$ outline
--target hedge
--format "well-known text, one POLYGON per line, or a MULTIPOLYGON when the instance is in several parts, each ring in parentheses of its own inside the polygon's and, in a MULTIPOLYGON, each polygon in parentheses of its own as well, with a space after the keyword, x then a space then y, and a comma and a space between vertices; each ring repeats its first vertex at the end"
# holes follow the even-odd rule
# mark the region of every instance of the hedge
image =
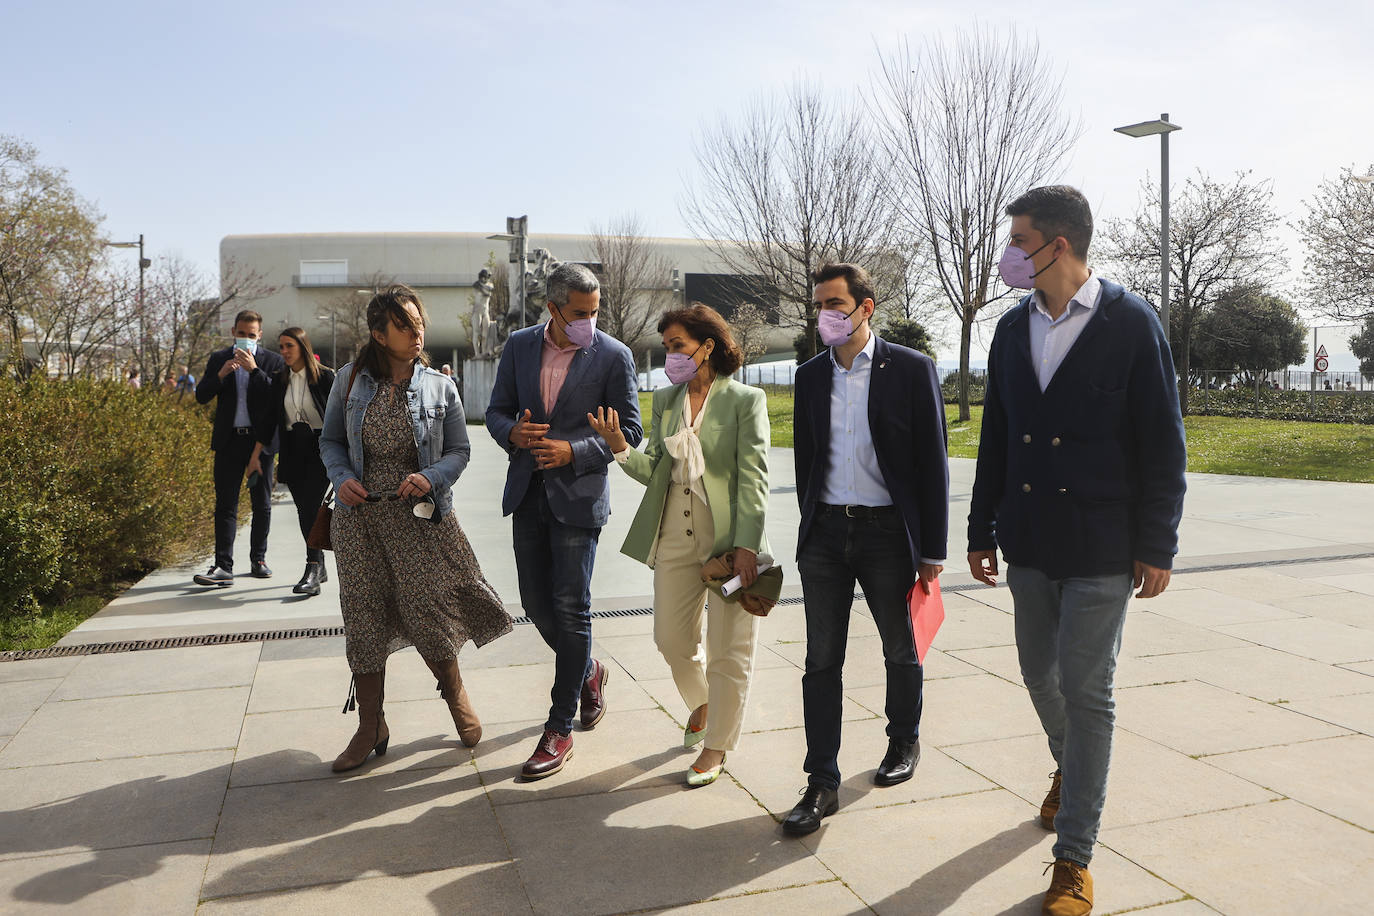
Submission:
POLYGON ((118 382, 28 380, 23 382, 0 379, 0 412, 4 425, 0 470, 0 616, 30 614, 41 605, 183 557, 211 540, 214 495, 207 409, 148 388, 137 392, 118 382))

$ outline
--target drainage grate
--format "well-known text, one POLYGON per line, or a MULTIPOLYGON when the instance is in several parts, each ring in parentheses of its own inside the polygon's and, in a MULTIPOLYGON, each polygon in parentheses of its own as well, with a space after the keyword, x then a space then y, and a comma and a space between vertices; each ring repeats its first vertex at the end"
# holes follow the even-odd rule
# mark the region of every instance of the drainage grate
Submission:
MULTIPOLYGON (((20 661, 215 645, 344 636, 343 626, 160 638, 156 639, 48 647, 43 649, 0 652, 0 662, 20 661)), ((1374 558, 1370 551, 1325 556, 1215 564, 1177 569, 1174 574, 1183 574, 1358 559, 1374 558)), ((595 619, 637 617, 653 615, 652 607, 592 611, 591 617, 595 619)), ((953 592, 973 591, 988 588, 980 583, 972 582, 944 587, 942 591, 953 592)), ((798 596, 779 599, 778 605, 800 605, 805 600, 798 596)), ((532 623, 527 616, 512 618, 516 625, 527 625, 532 623)), ((860 591, 853 596, 858 600, 866 600, 860 591)))

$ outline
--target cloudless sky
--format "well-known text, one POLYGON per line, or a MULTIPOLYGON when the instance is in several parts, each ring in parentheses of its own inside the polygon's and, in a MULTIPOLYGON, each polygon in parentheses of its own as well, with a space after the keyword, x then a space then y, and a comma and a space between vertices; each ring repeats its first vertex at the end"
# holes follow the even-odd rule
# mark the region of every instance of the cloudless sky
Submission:
MULTIPOLYGON (((866 85, 874 66, 874 50, 982 24, 1038 38, 1049 62, 1064 76, 1066 108, 1085 126, 1063 178, 1085 191, 1099 220, 1129 215, 1138 202, 1140 178, 1158 170, 1158 139, 1131 140, 1111 128, 1168 113, 1184 130, 1173 135, 1171 165, 1176 184, 1199 167, 1219 178, 1243 169, 1273 180, 1278 210, 1295 220, 1320 181, 1351 165, 1361 172, 1374 168, 1374 5, 1367 0, 1086 2, 1009 3, 974 0, 852 0, 848 2, 520 2, 246 2, 222 3, 7 0, 0 15, 7 61, 0 71, 0 131, 36 144, 45 162, 67 168, 73 185, 102 210, 110 238, 147 237, 151 255, 175 251, 212 270, 226 234, 322 231, 504 231, 505 216, 529 213, 532 231, 577 233, 624 212, 638 212, 651 235, 688 236, 678 205, 698 128, 803 74, 839 91, 866 85)), ((1285 229, 1294 271, 1302 265, 1295 234, 1285 229)))

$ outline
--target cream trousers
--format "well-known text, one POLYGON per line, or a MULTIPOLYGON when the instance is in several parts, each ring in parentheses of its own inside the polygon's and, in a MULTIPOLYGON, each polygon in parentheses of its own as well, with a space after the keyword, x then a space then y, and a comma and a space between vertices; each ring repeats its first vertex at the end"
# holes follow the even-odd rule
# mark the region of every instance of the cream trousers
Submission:
POLYGON ((671 483, 666 499, 655 559, 654 594, 654 642, 670 668, 677 688, 689 711, 709 703, 705 748, 727 751, 735 749, 740 736, 752 673, 760 619, 706 588, 700 577, 700 568, 709 558, 715 535, 710 510, 700 496, 682 483, 671 483), (706 634, 704 654, 702 644, 703 607, 706 613, 706 634))

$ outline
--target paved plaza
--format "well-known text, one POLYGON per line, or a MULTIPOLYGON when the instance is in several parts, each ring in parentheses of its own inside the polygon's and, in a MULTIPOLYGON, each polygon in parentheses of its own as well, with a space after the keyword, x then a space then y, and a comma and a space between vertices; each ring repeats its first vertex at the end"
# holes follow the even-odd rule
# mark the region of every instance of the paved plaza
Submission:
MULTIPOLYGON (((800 603, 780 604, 762 625, 744 737, 716 785, 688 791, 682 777, 695 752, 680 748, 684 709, 651 639, 651 571, 617 552, 642 489, 612 468, 614 516, 603 533, 593 589, 595 620, 595 654, 609 665, 608 714, 594 732, 575 732, 575 755, 563 773, 535 784, 516 781, 546 716, 553 656, 528 624, 480 651, 467 646, 459 661, 486 732, 477 749, 463 749, 427 669, 412 650, 393 657, 387 683, 388 754, 341 778, 328 770, 357 721, 340 713, 349 683, 341 636, 325 636, 0 662, 0 913, 435 913, 965 914, 1038 913, 1053 839, 1035 821, 1053 764, 1017 669, 1009 591, 974 584, 961 558, 973 462, 954 460, 946 621, 927 660, 921 760, 915 779, 894 788, 875 788, 871 777, 885 750, 883 668, 876 630, 857 601, 846 667, 841 809, 812 837, 791 840, 778 827, 804 783, 801 690, 805 629, 800 603)), ((1169 592, 1131 605, 1118 672, 1118 733, 1100 847, 1092 866, 1099 914, 1142 911, 1150 916, 1369 913, 1374 889, 1374 487, 1190 474, 1179 564, 1169 592)), ((210 561, 157 571, 68 636, 63 645, 340 626, 335 580, 312 600, 290 595, 304 559, 290 503, 277 504, 269 561, 277 577, 206 591, 189 583, 210 561)), ((519 616, 509 525, 498 513, 506 456, 474 427, 474 461, 456 490, 458 514, 491 581, 519 616)), ((784 597, 801 596, 792 560, 797 519, 790 450, 774 449, 769 534, 789 577, 784 597)), ((246 569, 246 532, 237 559, 246 569)))

